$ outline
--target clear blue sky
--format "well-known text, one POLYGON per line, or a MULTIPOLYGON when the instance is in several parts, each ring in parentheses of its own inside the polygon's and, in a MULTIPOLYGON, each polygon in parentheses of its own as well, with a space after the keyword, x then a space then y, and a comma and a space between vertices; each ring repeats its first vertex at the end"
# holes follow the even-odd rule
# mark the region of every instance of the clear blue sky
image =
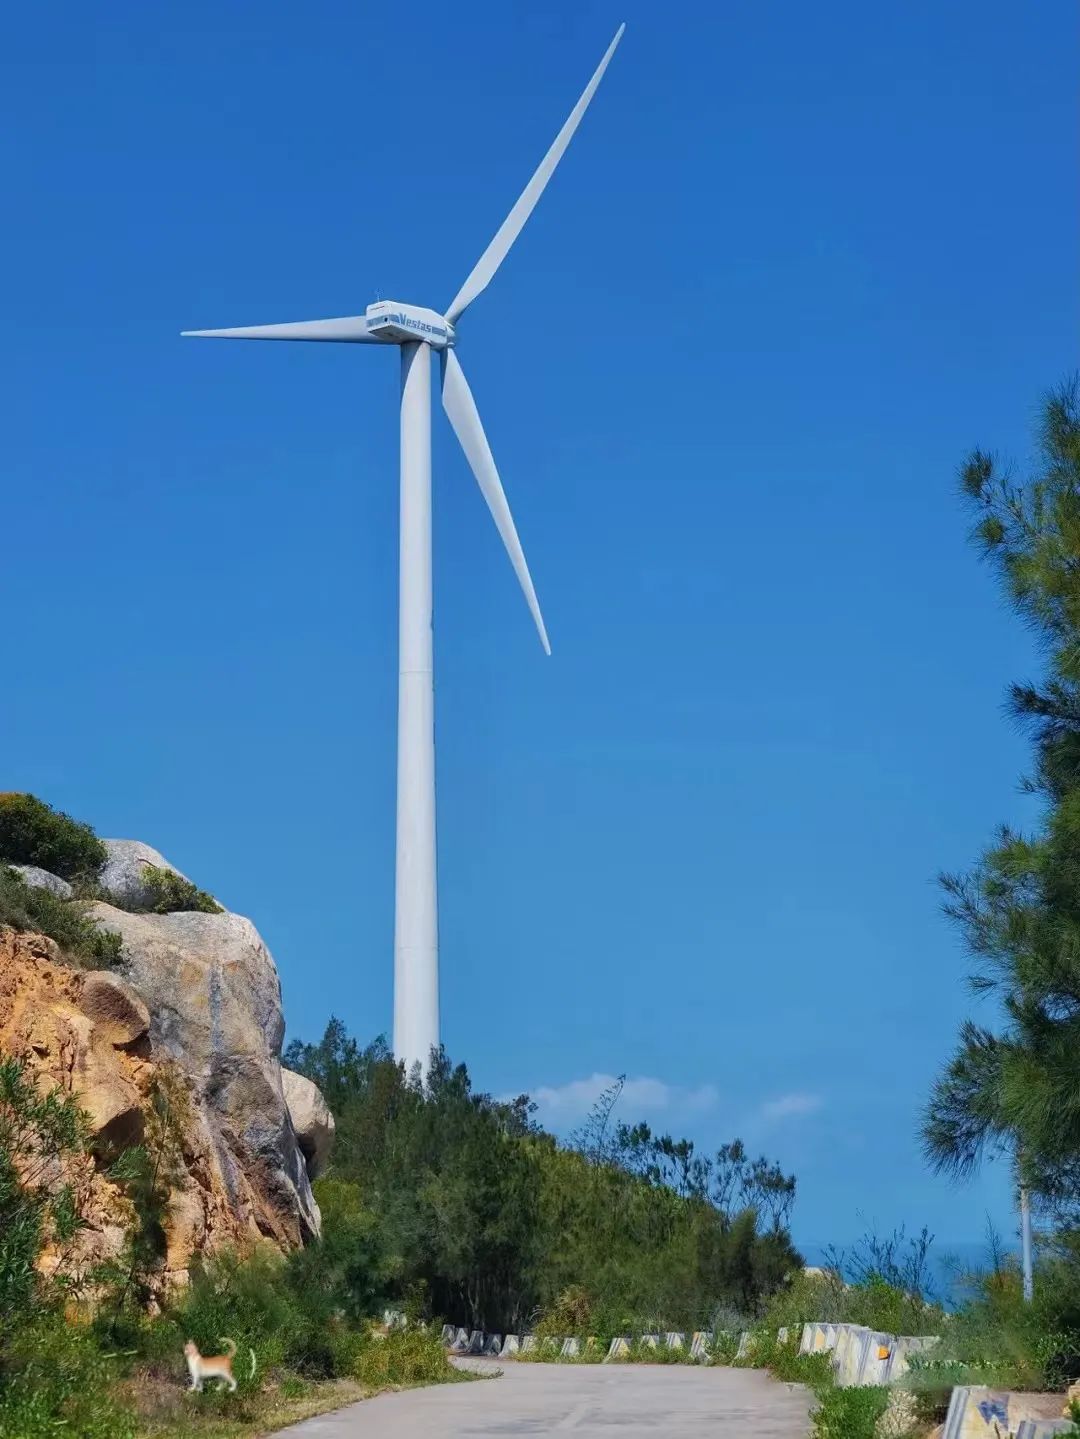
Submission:
POLYGON ((180 7, 12 8, 0 45, 0 167, 4 177, 2 785, 35 791, 111 836, 139 836, 260 926, 281 967, 290 1034, 315 1038, 333 1011, 364 1039, 388 1030, 391 1014, 396 618, 397 355, 337 347, 210 345, 178 339, 180 329, 356 313, 377 296, 446 305, 547 147, 622 18, 627 36, 564 163, 496 281, 461 324, 461 353, 517 518, 555 648, 546 661, 481 499, 445 424, 436 423, 436 625, 443 1020, 446 1045, 492 1091, 544 1090, 549 1121, 567 1125, 604 1073, 636 1079, 627 1113, 713 1145, 739 1132, 799 1174, 796 1235, 807 1241, 926 1221, 947 1241, 978 1236, 986 1209, 1007 1217, 1007 1187, 995 1172, 959 1191, 926 1174, 914 1138, 917 1111, 965 1013, 964 955, 940 915, 934 874, 969 863, 1000 820, 1026 818, 1015 786, 1026 752, 1000 711, 1005 684, 1034 670, 1030 643, 968 547, 952 475, 975 442, 1026 458, 1038 396, 1076 363, 1075 16, 1067 0, 785 4, 208 4, 180 7))

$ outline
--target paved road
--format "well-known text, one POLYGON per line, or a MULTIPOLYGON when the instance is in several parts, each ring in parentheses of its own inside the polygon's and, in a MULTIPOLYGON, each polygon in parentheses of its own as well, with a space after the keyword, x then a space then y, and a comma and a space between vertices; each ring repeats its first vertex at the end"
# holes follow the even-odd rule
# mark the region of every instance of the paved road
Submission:
POLYGON ((429 1388, 381 1396, 282 1430, 281 1439, 434 1439, 465 1439, 469 1437, 574 1435, 581 1439, 629 1439, 633 1436, 667 1439, 715 1439, 722 1435, 747 1435, 757 1439, 806 1439, 810 1396, 803 1388, 775 1381, 764 1372, 740 1369, 675 1366, 587 1366, 508 1363, 499 1377, 483 1382, 429 1388))

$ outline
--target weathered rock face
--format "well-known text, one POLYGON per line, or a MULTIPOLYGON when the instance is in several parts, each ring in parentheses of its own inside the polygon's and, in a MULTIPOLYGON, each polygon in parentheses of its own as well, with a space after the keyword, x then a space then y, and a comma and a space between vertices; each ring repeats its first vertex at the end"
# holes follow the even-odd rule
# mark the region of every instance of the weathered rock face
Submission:
POLYGON ((281 1072, 285 1102, 302 1152, 306 1160, 309 1177, 314 1180, 323 1169, 333 1143, 335 1127, 334 1118, 320 1091, 312 1081, 284 1067, 281 1072))
POLYGON ((152 1053, 174 1062, 188 1079, 195 1111, 204 1125, 212 1154, 212 1166, 235 1212, 248 1226, 286 1246, 293 1246, 319 1232, 319 1215, 310 1188, 309 1176, 283 1096, 280 1057, 284 1026, 278 973, 269 952, 251 921, 234 914, 185 912, 162 915, 134 914, 98 903, 89 910, 102 926, 121 935, 125 955, 120 971, 149 1008, 152 1053))
MULTIPOLYGON (((25 1059, 43 1087, 59 1086, 65 1093, 77 1093, 81 1107, 87 1111, 98 1158, 112 1157, 114 1148, 141 1138, 143 1110, 155 1067, 147 1060, 142 1035, 120 1045, 83 1010, 82 995, 87 976, 64 963, 55 944, 44 936, 0 930, 0 1052, 25 1059)), ((135 1220, 133 1208, 90 1155, 76 1161, 62 1178, 73 1183, 87 1226, 76 1235, 70 1258, 73 1267, 120 1255, 125 1232, 135 1220)))
MULTIPOLYGON (((284 1029, 279 980, 272 957, 251 921, 230 913, 141 914, 98 903, 89 910, 102 926, 121 935, 124 957, 118 972, 84 972, 67 965, 51 940, 0 929, 0 1052, 24 1057, 41 1082, 74 1093, 90 1118, 95 1158, 81 1162, 79 1182, 93 1221, 78 1243, 87 1263, 119 1254, 132 1218, 131 1205, 104 1174, 118 1151, 143 1139, 151 1099, 167 1081, 183 1094, 182 1164, 165 1223, 168 1250, 160 1286, 185 1282, 193 1255, 231 1245, 243 1248, 262 1237, 287 1250, 318 1233, 320 1218, 309 1183, 328 1153, 334 1123, 316 1086, 289 1072, 297 1120, 294 1124, 284 1092, 280 1053, 284 1029)), ((138 867, 146 854, 171 869, 158 853, 140 845, 126 855, 138 867)), ((113 870, 110 891, 133 894, 120 869, 113 870)))

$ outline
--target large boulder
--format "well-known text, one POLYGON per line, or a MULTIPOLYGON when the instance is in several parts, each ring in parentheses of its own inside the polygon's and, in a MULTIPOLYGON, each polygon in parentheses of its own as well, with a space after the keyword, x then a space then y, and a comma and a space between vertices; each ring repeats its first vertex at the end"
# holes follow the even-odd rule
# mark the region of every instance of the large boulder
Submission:
POLYGON ((103 927, 120 935, 124 949, 120 973, 145 1003, 150 1015, 149 1038, 154 1059, 171 1062, 186 1079, 196 1126, 205 1140, 213 1193, 223 1193, 239 1229, 268 1236, 283 1247, 292 1247, 319 1232, 319 1213, 311 1192, 307 1167, 284 1100, 280 1054, 284 1028, 279 978, 273 959, 250 919, 230 913, 179 912, 161 915, 132 913, 98 902, 89 911, 103 927))
POLYGON ((79 990, 79 1006, 114 1046, 128 1046, 147 1034, 150 1026, 150 1017, 146 1005, 133 988, 118 976, 108 971, 92 971, 84 974, 79 990))
POLYGON ((334 1118, 319 1089, 311 1080, 286 1068, 281 1068, 284 1097, 300 1147, 306 1161, 309 1178, 314 1180, 324 1168, 332 1146, 335 1128, 334 1118))
POLYGON ((45 889, 60 899, 68 900, 73 897, 74 891, 71 884, 59 876, 33 865, 14 864, 9 866, 19 874, 27 885, 45 889))
POLYGON ((148 908, 153 905, 154 895, 146 882, 147 871, 167 870, 187 879, 155 849, 137 840, 107 839, 102 841, 107 851, 107 859, 98 876, 100 887, 121 905, 148 908))

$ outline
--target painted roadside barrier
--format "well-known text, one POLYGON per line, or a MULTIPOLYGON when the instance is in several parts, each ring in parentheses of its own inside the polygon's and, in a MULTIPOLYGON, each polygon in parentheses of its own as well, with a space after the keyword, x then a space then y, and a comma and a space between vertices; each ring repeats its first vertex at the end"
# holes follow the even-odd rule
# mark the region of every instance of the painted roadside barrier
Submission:
MULTIPOLYGON (((777 1331, 777 1344, 797 1344, 799 1354, 828 1353, 837 1386, 896 1386, 908 1372, 913 1358, 939 1342, 937 1336, 897 1336, 852 1324, 807 1324, 798 1329, 786 1327, 777 1331)), ((522 1354, 549 1360, 577 1359, 596 1354, 599 1341, 595 1338, 492 1334, 445 1325, 441 1337, 452 1354, 508 1359, 522 1354)), ((630 1359, 644 1350, 682 1351, 689 1360, 704 1363, 718 1362, 717 1352, 729 1354, 737 1336, 728 1332, 695 1331, 689 1338, 684 1332, 670 1331, 662 1334, 625 1335, 612 1338, 603 1362, 630 1359)), ((722 1362, 753 1363, 756 1335, 752 1330, 739 1333, 733 1360, 722 1362)))
POLYGON ((1071 1422, 1061 1416, 1062 1396, 1058 1394, 1017 1393, 981 1386, 958 1386, 953 1389, 941 1439, 996 1439, 996 1434, 1015 1435, 1017 1439, 1047 1439, 1055 1434, 1067 1433, 1071 1422))

